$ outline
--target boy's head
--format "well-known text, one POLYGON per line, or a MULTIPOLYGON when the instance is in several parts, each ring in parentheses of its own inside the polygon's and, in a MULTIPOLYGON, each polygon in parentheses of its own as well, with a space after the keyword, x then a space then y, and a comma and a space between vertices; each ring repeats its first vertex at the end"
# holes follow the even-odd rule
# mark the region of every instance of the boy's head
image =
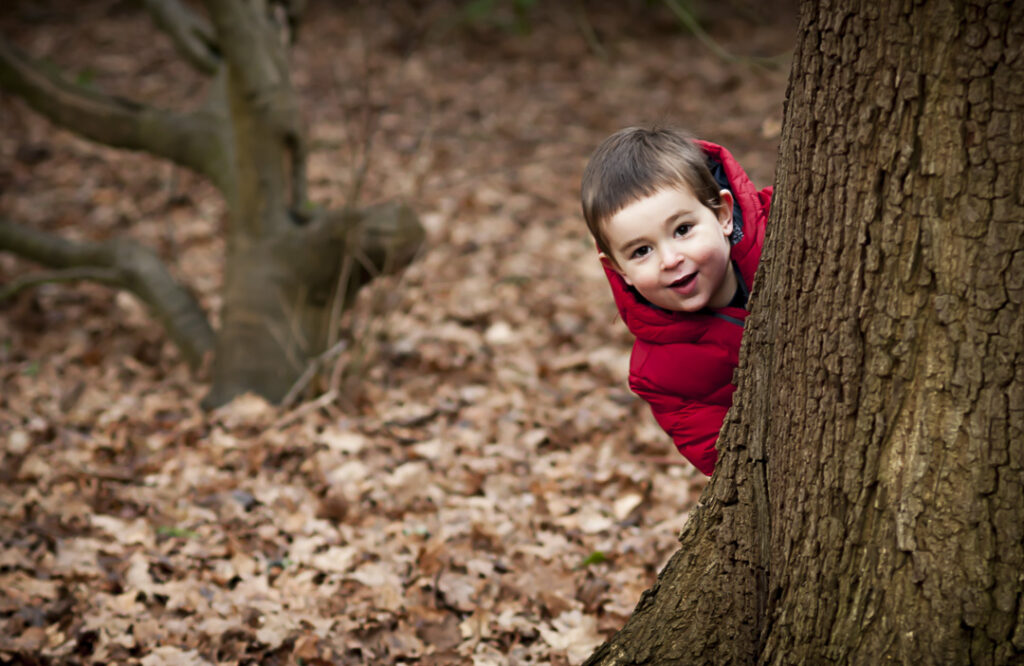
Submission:
POLYGON ((672 129, 627 128, 610 136, 596 150, 584 172, 581 193, 584 216, 602 255, 619 275, 651 304, 672 311, 695 312, 708 308, 722 308, 731 302, 738 284, 731 265, 732 195, 714 180, 700 148, 684 134, 672 129))
POLYGON ((720 188, 709 170, 703 153, 689 136, 678 130, 667 128, 628 127, 613 134, 601 143, 591 157, 583 173, 581 191, 583 215, 600 251, 609 258, 613 257, 605 231, 606 224, 615 214, 630 204, 668 187, 685 188, 703 205, 715 211, 722 207, 720 188))

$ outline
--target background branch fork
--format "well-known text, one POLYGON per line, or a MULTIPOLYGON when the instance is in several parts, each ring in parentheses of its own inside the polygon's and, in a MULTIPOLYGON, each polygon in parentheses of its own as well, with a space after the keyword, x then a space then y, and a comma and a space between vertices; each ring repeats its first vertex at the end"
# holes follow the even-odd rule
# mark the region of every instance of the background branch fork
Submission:
POLYGON ((206 19, 177 0, 142 0, 143 4, 152 17, 156 26, 170 37, 178 51, 186 60, 198 70, 208 74, 215 74, 221 63, 219 52, 213 27, 206 19))
POLYGON ((190 113, 181 113, 154 108, 134 101, 106 94, 70 82, 26 55, 10 43, 0 38, 0 86, 19 96, 35 110, 53 122, 91 140, 113 147, 144 151, 167 159, 205 175, 223 190, 230 184, 226 181, 228 170, 223 158, 227 134, 223 120, 207 109, 190 113))

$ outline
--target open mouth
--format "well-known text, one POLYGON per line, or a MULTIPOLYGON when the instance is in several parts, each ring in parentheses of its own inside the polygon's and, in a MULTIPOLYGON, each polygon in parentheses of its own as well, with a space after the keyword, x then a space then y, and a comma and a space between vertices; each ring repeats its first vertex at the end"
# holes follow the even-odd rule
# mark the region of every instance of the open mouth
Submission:
POLYGON ((694 272, 694 273, 684 276, 670 284, 668 288, 673 288, 684 287, 690 284, 694 281, 698 273, 694 272))

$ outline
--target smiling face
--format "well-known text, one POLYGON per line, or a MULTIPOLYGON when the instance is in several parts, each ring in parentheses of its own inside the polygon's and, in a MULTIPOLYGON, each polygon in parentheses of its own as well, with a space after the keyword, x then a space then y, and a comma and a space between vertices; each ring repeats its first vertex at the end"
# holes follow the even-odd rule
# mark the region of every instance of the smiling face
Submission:
POLYGON ((733 198, 727 190, 721 190, 722 206, 715 211, 700 203, 686 187, 666 187, 623 208, 605 222, 603 232, 611 253, 609 257, 616 271, 652 304, 671 311, 695 312, 707 307, 715 309, 727 306, 735 294, 737 282, 730 260, 733 198))

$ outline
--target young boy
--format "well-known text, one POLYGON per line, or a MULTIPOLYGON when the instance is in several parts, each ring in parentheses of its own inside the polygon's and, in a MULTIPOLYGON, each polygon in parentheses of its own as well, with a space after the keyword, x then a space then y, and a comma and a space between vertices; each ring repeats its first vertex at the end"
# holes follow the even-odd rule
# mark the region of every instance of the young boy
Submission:
POLYGON ((621 317, 636 338, 632 352, 629 381, 631 389, 648 402, 658 423, 670 435, 679 451, 704 474, 711 475, 718 456, 714 446, 735 389, 731 382, 738 356, 748 295, 760 257, 773 188, 758 191, 727 150, 711 143, 692 140, 676 130, 630 127, 611 135, 594 152, 583 174, 581 194, 584 217, 595 240, 621 317))

